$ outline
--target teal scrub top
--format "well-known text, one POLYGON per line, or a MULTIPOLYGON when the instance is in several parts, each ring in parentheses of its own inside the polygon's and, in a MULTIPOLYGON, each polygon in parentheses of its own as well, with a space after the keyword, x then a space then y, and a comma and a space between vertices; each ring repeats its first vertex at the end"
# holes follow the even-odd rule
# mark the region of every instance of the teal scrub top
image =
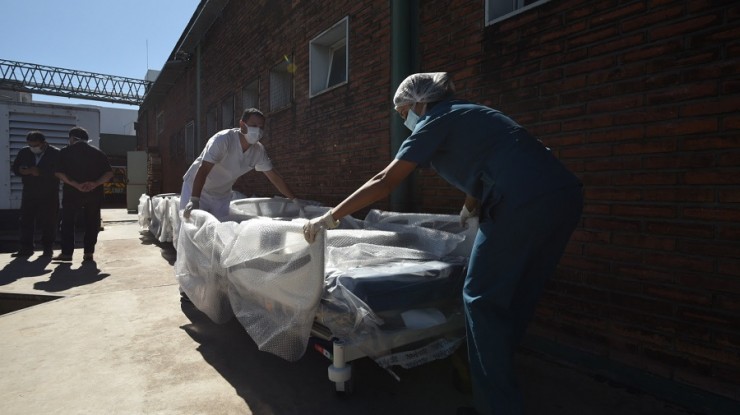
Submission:
POLYGON ((412 162, 423 167, 431 167, 442 177, 455 187, 481 201, 485 209, 501 203, 510 208, 515 208, 539 196, 558 189, 580 185, 580 181, 542 143, 514 121, 499 111, 488 107, 460 100, 448 100, 437 103, 420 119, 412 133, 402 144, 395 158, 412 162))

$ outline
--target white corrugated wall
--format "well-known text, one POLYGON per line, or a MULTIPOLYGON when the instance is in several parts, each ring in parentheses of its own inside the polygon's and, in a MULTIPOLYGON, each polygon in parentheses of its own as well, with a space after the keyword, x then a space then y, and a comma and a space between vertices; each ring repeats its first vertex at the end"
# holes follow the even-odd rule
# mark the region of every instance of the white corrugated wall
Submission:
POLYGON ((100 124, 100 115, 98 109, 90 108, 81 108, 42 104, 32 104, 9 102, 0 102, 0 138, 2 145, 0 149, 0 160, 5 161, 7 167, 0 170, 0 209, 20 209, 22 186, 21 178, 13 174, 11 170, 12 163, 20 149, 26 146, 25 136, 30 130, 39 130, 46 136, 47 142, 59 148, 67 146, 69 129, 75 126, 82 126, 88 130, 93 145, 99 146, 100 124))

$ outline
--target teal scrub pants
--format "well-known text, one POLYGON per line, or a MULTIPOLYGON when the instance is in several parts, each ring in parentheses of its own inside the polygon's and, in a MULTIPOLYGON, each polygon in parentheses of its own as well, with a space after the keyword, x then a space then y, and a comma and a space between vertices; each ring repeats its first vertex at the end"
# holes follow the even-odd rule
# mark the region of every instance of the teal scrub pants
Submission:
POLYGON ((533 315, 546 283, 553 275, 572 233, 580 219, 583 203, 582 188, 578 186, 551 192, 515 209, 497 205, 483 214, 472 252, 463 290, 469 358, 475 408, 481 414, 506 415, 519 415, 523 413, 523 397, 515 379, 512 366, 516 350, 533 315))

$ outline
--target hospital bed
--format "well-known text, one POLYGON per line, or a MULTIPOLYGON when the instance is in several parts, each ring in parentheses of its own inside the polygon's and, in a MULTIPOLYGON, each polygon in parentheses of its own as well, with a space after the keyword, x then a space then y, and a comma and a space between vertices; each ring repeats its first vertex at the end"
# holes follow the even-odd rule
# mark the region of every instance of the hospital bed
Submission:
POLYGON ((332 361, 327 373, 339 392, 351 391, 351 361, 368 356, 389 371, 393 366, 411 367, 450 355, 464 338, 464 320, 461 309, 461 288, 477 224, 474 218, 467 229, 460 228, 458 215, 416 214, 370 211, 364 220, 345 217, 337 229, 320 232, 315 243, 309 245, 303 238, 302 228, 306 219, 321 216, 329 207, 309 205, 300 210, 291 201, 281 198, 250 198, 232 201, 229 219, 221 222, 205 211, 195 210, 188 221, 168 220, 170 226, 182 228, 176 241, 178 256, 174 269, 181 289, 197 307, 216 323, 224 323, 235 316, 260 349, 290 361, 299 360, 310 345, 332 361))
POLYGON ((179 194, 173 193, 163 193, 151 197, 145 194, 140 195, 137 211, 138 215, 138 222, 142 230, 148 230, 159 242, 172 242, 176 237, 175 232, 179 218, 178 212, 179 208, 179 194))

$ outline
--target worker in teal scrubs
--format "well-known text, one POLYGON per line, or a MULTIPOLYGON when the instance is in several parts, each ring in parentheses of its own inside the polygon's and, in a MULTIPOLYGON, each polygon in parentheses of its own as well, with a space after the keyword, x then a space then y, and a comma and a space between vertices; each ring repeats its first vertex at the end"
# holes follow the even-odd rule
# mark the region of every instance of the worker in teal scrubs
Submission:
POLYGON ((394 97, 395 107, 412 133, 402 144, 395 158, 390 164, 326 214, 304 224, 304 235, 310 243, 321 228, 335 228, 340 219, 386 196, 418 166, 430 167, 451 184, 467 194, 459 217, 463 225, 470 216, 479 216, 480 224, 474 244, 462 293, 466 319, 467 341, 475 408, 461 408, 458 413, 509 415, 523 414, 523 399, 515 379, 512 366, 514 355, 547 282, 552 276, 581 215, 583 202, 581 182, 539 141, 514 121, 499 111, 480 105, 455 99, 453 83, 448 73, 416 73, 405 79, 398 88, 394 97))

